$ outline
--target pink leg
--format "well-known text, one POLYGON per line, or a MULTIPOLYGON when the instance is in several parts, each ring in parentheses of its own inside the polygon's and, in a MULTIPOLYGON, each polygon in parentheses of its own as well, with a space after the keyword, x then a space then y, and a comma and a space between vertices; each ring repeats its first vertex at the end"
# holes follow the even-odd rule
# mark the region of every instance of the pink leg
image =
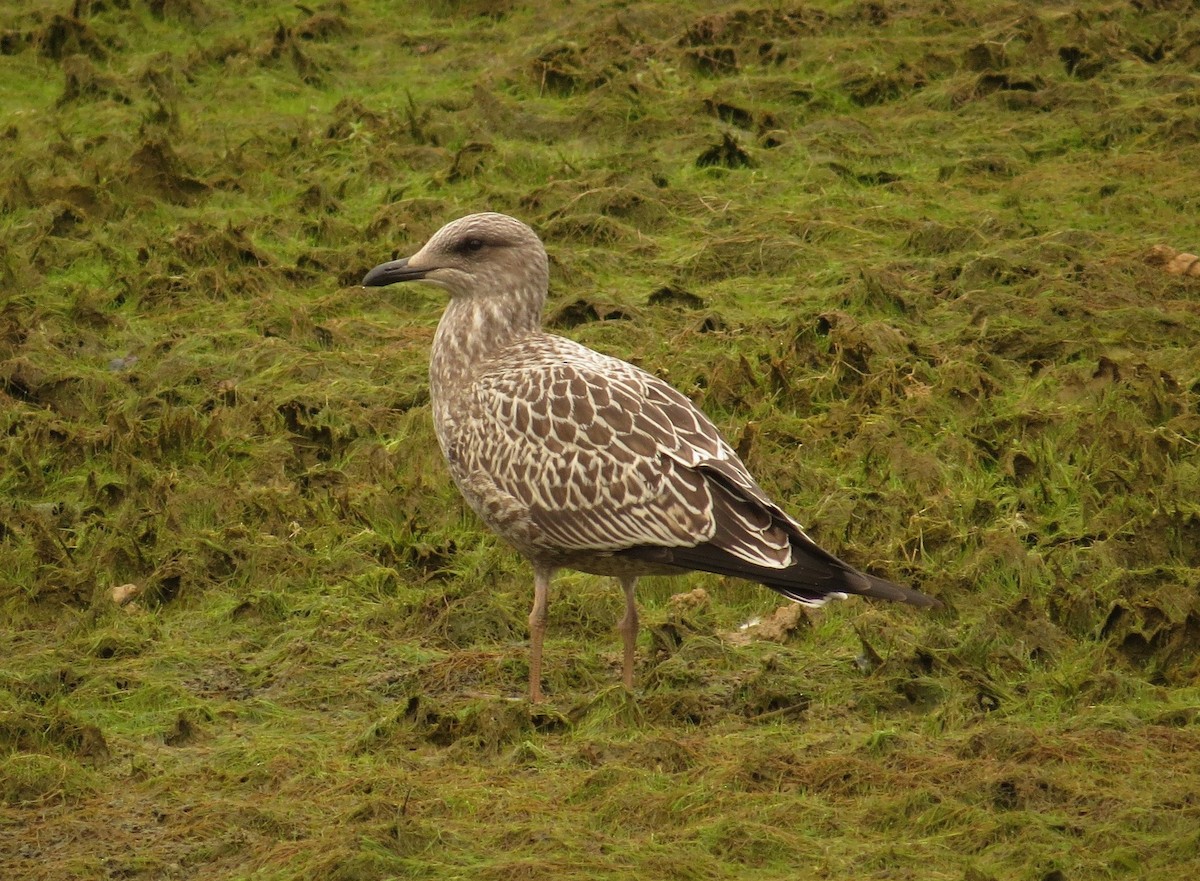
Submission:
POLYGON ((625 596, 626 604, 626 611, 618 626, 624 640, 623 673, 623 681, 626 689, 633 690, 633 675, 636 652, 636 639, 638 631, 638 618, 635 600, 635 593, 636 577, 624 577, 619 580, 625 596))
POLYGON ((534 565, 534 580, 535 594, 533 607, 529 617, 530 641, 530 651, 529 664, 530 668, 529 693, 531 702, 536 703, 542 701, 541 677, 543 638, 546 624, 549 586, 554 570, 546 567, 534 565))

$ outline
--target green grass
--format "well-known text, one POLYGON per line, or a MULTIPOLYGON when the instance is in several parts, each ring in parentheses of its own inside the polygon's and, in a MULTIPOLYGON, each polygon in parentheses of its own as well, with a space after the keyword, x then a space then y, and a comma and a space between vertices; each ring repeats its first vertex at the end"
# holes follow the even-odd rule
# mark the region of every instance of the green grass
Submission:
POLYGON ((0 766, 0 875, 34 879, 742 878, 1083 879, 1181 877, 1200 860, 1200 279, 1168 275, 1148 257, 1153 245, 1200 251, 1200 37, 1193 3, 705 3, 505 2, 271 4, 188 1, 25 3, 0 11, 0 766), (518 215, 542 233, 553 261, 549 320, 559 332, 642 365, 686 391, 719 423, 761 480, 830 550, 945 601, 934 614, 848 601, 811 614, 777 643, 738 630, 781 605, 769 590, 708 576, 643 580, 637 693, 618 688, 620 592, 603 579, 564 573, 552 592, 543 708, 524 703, 530 570, 474 520, 450 484, 433 437, 424 372, 441 301, 435 290, 357 288, 370 265, 414 250, 445 221, 484 208, 518 215), (118 608, 111 590, 132 583, 136 605, 118 608))

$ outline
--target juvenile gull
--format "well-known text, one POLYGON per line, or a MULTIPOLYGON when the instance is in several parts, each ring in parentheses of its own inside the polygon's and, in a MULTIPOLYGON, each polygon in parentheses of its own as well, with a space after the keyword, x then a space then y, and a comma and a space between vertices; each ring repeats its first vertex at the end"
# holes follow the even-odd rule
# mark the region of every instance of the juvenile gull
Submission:
POLYGON ((420 280, 440 287, 450 296, 432 345, 430 374, 434 429, 455 483, 474 512, 533 564, 535 596, 530 618, 530 699, 540 701, 542 648, 551 578, 562 567, 617 577, 625 594, 623 681, 631 689, 638 623, 634 593, 637 576, 702 570, 756 581, 799 603, 814 605, 853 594, 929 607, 940 603, 918 592, 859 571, 816 545, 794 519, 768 497, 709 419, 673 387, 637 367, 541 329, 548 284, 548 258, 540 239, 526 224, 500 213, 479 213, 446 224, 413 256, 378 265, 363 278, 364 287, 420 280))

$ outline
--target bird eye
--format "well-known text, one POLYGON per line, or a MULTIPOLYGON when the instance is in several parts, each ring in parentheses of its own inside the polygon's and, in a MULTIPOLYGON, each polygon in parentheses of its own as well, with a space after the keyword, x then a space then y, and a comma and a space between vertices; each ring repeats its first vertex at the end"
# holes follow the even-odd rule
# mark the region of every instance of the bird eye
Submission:
POLYGON ((460 250, 465 253, 468 252, 476 252, 482 249, 484 245, 483 240, 478 238, 469 238, 464 241, 460 247, 460 250))

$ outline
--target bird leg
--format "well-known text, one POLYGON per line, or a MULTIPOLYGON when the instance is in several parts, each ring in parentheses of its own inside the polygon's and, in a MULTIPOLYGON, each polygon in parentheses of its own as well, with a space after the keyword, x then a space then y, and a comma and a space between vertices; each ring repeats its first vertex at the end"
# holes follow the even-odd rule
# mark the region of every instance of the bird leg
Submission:
POLYGON ((529 672, 529 697, 533 704, 542 701, 541 676, 543 640, 547 616, 548 592, 554 569, 534 565, 534 581, 535 593, 534 602, 529 618, 530 639, 529 672))
POLYGON ((635 593, 636 577, 625 576, 619 579, 625 596, 626 604, 626 611, 618 626, 624 641, 623 672, 623 681, 627 690, 633 690, 633 676, 636 648, 636 639, 638 631, 638 618, 635 600, 635 593))

